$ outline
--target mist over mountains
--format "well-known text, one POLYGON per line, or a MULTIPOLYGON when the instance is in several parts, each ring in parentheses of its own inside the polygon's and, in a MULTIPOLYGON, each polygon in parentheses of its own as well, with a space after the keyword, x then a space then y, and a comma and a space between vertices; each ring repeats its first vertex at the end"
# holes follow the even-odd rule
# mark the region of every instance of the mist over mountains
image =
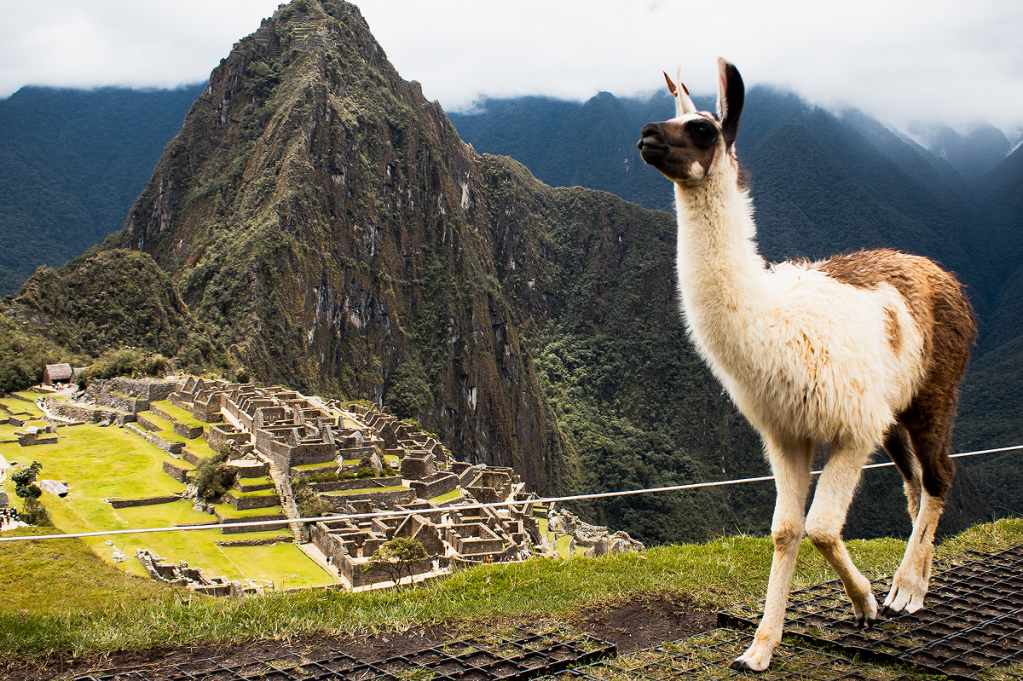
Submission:
MULTIPOLYGON (((764 474, 759 440, 693 351, 679 313, 674 271, 675 228, 670 184, 641 161, 635 146, 641 125, 673 115, 670 98, 620 99, 605 92, 582 104, 537 98, 485 101, 480 114, 447 114, 397 74, 354 6, 323 1, 326 11, 285 6, 233 49, 192 104, 182 93, 139 93, 137 110, 164 113, 125 118, 124 91, 95 91, 82 110, 100 112, 79 122, 41 125, 9 148, 49 186, 85 188, 36 192, 28 169, 0 215, 0 232, 19 243, 56 244, 34 261, 59 266, 108 234, 112 215, 124 229, 57 271, 47 268, 32 276, 13 302, 40 320, 40 333, 71 351, 98 354, 122 335, 142 348, 174 355, 182 366, 213 364, 228 378, 243 375, 312 392, 378 401, 434 430, 459 459, 515 467, 536 491, 601 491, 764 474), (119 168, 150 168, 167 143, 150 179, 99 192, 105 200, 135 191, 127 202, 88 202, 91 177, 121 177, 119 168), (120 291, 132 287, 131 308, 143 308, 138 272, 162 298, 148 309, 163 331, 151 339, 134 327, 120 291), (53 163, 55 139, 95 166, 53 163), (131 160, 94 151, 103 146, 138 152, 131 160), (76 201, 47 201, 62 192, 76 201), (89 305, 61 302, 78 296, 89 305)), ((768 258, 819 257, 856 248, 890 246, 934 257, 962 276, 981 320, 982 336, 963 395, 956 445, 976 448, 1023 441, 1018 407, 1023 391, 1023 278, 1019 203, 1023 194, 1023 156, 1017 151, 999 162, 994 141, 971 155, 935 154, 857 111, 834 115, 774 89, 750 90, 736 147, 751 176, 762 253, 768 258), (968 169, 995 165, 979 184, 968 169)), ((697 540, 736 529, 762 533, 769 525, 773 490, 766 486, 686 495, 664 495, 589 504, 587 516, 650 542, 697 540)), ((1000 509, 1021 510, 1019 463, 1006 455, 976 462, 958 479, 942 529, 954 532, 1000 509)), ((897 478, 866 481, 847 528, 851 536, 905 535, 909 526, 897 478)), ((80 92, 46 91, 23 94, 25 111, 72 111, 80 92)), ((4 272, 12 291, 35 266, 18 257, 4 272)), ((21 126, 44 120, 39 114, 20 114, 21 126)))

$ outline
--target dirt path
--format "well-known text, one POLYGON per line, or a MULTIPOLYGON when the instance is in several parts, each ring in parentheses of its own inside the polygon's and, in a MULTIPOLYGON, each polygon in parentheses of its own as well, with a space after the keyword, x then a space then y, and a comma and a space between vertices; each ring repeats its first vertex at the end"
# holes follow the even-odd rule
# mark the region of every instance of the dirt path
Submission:
MULTIPOLYGON (((50 660, 42 667, 1 670, 12 681, 23 681, 58 678, 69 679, 89 674, 99 676, 117 671, 144 670, 146 677, 156 680, 178 674, 179 665, 194 673, 214 664, 233 667, 253 662, 266 663, 299 655, 312 657, 329 652, 343 652, 362 661, 371 662, 440 645, 480 627, 461 622, 413 628, 405 632, 385 632, 340 638, 311 637, 287 641, 259 640, 232 646, 194 646, 171 649, 123 651, 86 660, 50 660)), ((564 620, 574 629, 616 645, 619 653, 624 654, 705 631, 716 626, 716 615, 696 610, 683 599, 662 595, 635 597, 627 601, 587 608, 564 620)), ((527 617, 497 623, 513 624, 529 628, 532 620, 527 617)))

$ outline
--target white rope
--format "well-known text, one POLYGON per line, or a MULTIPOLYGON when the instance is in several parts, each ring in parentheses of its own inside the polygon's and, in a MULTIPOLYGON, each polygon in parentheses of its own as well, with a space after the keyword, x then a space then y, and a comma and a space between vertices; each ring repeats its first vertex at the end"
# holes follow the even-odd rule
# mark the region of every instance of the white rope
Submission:
MULTIPOLYGON (((698 489, 775 480, 773 475, 749 478, 695 483, 663 487, 540 498, 523 501, 513 501, 467 504, 447 507, 441 506, 434 509, 412 509, 351 514, 343 514, 293 519, 252 521, 172 527, 117 530, 79 533, 10 537, 0 537, 0 542, 45 540, 153 533, 231 528, 276 526, 299 522, 331 522, 389 517, 405 517, 418 514, 429 514, 447 510, 456 511, 530 505, 627 496, 698 489)), ((954 454, 949 458, 956 458, 1023 449, 1023 445, 1012 446, 954 454)), ((863 470, 895 466, 893 462, 864 465, 863 470)), ((810 475, 818 475, 823 471, 815 470, 810 475)))

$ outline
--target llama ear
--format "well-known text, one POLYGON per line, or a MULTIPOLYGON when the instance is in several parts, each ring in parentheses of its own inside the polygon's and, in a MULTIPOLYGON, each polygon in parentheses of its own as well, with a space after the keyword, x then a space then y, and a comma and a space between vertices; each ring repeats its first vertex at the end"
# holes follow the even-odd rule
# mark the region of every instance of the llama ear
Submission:
POLYGON ((677 89, 674 82, 665 71, 664 74, 669 90, 675 98, 676 106, 676 117, 689 113, 696 113, 696 108, 690 97, 689 91, 679 78, 677 89))
POLYGON ((740 117, 744 103, 744 86, 742 78, 735 66, 722 58, 718 58, 719 79, 718 115, 722 128, 723 136, 726 144, 726 148, 730 148, 736 139, 740 117))

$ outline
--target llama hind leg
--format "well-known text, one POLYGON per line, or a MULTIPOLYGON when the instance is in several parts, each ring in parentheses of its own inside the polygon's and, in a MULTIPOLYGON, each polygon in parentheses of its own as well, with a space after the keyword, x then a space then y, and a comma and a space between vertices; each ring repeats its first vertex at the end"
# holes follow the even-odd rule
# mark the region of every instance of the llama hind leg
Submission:
POLYGON ((870 583, 854 565, 842 540, 841 533, 863 466, 869 458, 873 447, 863 445, 845 446, 833 443, 831 456, 819 480, 806 522, 807 534, 811 541, 838 574, 852 603, 856 623, 860 626, 870 626, 877 618, 877 602, 871 591, 870 583))
POLYGON ((914 471, 919 471, 920 499, 912 531, 903 560, 893 578, 892 587, 883 605, 883 612, 895 614, 916 612, 923 607, 931 571, 934 535, 944 506, 944 502, 954 474, 954 467, 949 457, 949 438, 951 427, 952 404, 950 400, 938 413, 939 418, 931 420, 919 417, 920 410, 916 410, 905 416, 914 417, 904 421, 912 445, 914 471))
POLYGON ((768 453, 775 478, 777 497, 772 524, 774 551, 763 617, 754 636, 754 642, 747 651, 733 662, 730 668, 740 671, 762 671, 768 667, 773 651, 781 639, 789 591, 801 540, 804 533, 804 511, 809 485, 809 476, 812 458, 812 442, 806 441, 780 445, 765 437, 768 453))

